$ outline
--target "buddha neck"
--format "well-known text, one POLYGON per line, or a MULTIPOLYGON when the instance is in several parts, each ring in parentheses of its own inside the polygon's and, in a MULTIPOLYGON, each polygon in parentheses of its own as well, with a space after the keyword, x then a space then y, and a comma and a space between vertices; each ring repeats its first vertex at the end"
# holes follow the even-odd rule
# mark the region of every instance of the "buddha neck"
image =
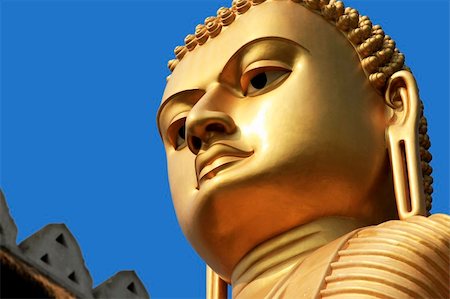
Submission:
POLYGON ((310 253, 343 235, 356 229, 368 225, 352 218, 342 217, 325 217, 300 226, 275 237, 259 245, 244 257, 235 268, 231 276, 233 298, 237 299, 246 298, 261 298, 268 294, 275 284, 287 276, 293 267, 305 259, 310 253))

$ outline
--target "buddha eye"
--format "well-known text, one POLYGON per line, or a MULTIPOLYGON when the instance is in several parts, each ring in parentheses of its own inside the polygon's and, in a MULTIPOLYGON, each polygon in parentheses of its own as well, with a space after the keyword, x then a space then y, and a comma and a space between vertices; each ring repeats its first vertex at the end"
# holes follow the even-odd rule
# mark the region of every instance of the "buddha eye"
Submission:
POLYGON ((171 143, 176 150, 179 150, 183 149, 186 145, 186 127, 185 123, 186 119, 185 117, 182 118, 175 121, 169 126, 168 131, 168 136, 171 143))
POLYGON ((178 131, 177 140, 177 147, 178 147, 184 143, 186 138, 186 131, 185 129, 186 127, 184 123, 179 129, 178 131))
POLYGON ((268 79, 266 71, 258 74, 251 79, 250 80, 250 87, 255 88, 253 89, 259 90, 263 88, 267 85, 268 79))
POLYGON ((261 67, 249 71, 242 76, 241 82, 243 93, 248 96, 255 96, 269 91, 276 87, 289 75, 291 71, 287 69, 276 67, 261 67))

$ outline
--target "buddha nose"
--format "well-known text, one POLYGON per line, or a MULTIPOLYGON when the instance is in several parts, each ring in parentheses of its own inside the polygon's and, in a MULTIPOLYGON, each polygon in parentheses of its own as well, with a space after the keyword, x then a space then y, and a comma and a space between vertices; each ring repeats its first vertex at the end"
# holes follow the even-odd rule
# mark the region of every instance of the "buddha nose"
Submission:
POLYGON ((214 137, 224 137, 233 134, 236 130, 236 125, 233 119, 226 112, 216 111, 200 110, 202 111, 191 111, 186 120, 187 140, 188 147, 192 153, 197 154, 203 146, 209 142, 214 137))

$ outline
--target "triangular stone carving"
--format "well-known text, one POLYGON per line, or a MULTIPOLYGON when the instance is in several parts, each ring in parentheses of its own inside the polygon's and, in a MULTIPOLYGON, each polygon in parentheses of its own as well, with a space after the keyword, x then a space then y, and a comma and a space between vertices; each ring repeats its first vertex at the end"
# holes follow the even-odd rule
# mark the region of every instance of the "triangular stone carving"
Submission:
POLYGON ((92 296, 92 279, 89 272, 86 267, 80 248, 74 237, 64 224, 49 224, 19 244, 19 248, 22 250, 24 255, 35 261, 39 261, 39 266, 43 267, 57 281, 63 280, 63 283, 71 288, 88 297, 92 296))
POLYGON ((116 298, 137 299, 135 298, 149 299, 150 297, 147 291, 142 283, 134 271, 122 271, 117 273, 113 276, 95 288, 93 292, 95 298, 116 298))

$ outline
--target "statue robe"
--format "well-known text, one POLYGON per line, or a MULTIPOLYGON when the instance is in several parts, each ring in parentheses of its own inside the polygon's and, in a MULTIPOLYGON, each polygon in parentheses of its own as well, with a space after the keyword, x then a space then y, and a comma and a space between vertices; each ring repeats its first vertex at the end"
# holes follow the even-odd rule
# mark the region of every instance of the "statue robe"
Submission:
POLYGON ((449 265, 450 216, 442 214, 436 214, 429 217, 415 216, 405 220, 396 220, 385 222, 379 225, 362 228, 353 231, 320 248, 295 266, 292 271, 277 283, 265 298, 396 298, 450 298, 449 281, 449 265))

